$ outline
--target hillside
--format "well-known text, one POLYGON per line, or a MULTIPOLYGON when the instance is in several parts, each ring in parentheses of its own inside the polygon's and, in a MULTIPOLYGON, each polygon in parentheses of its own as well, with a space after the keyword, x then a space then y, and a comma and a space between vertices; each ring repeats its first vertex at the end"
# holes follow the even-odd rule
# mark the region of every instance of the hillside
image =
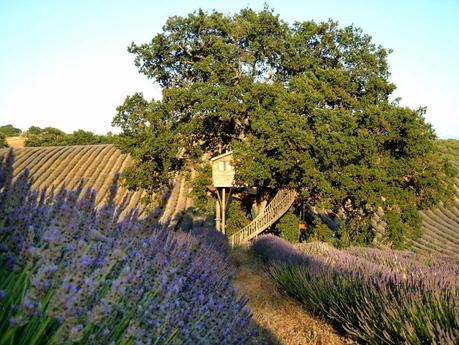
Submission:
MULTIPOLYGON (((54 186, 58 188, 64 185, 71 189, 77 187, 80 181, 84 181, 84 190, 90 187, 97 190, 96 201, 99 206, 106 197, 111 183, 116 172, 119 172, 133 162, 129 156, 121 153, 114 145, 85 145, 83 146, 43 147, 15 148, 14 175, 17 176, 27 167, 34 180, 33 188, 37 189, 54 186)), ((456 187, 457 195, 452 203, 447 205, 442 204, 435 208, 420 212, 423 219, 422 229, 423 236, 412 244, 412 250, 418 252, 438 252, 455 256, 459 256, 459 187, 459 177, 456 177, 456 187)), ((148 206, 154 210, 160 222, 166 226, 189 228, 195 226, 203 226, 204 220, 196 216, 192 210, 192 201, 189 195, 190 188, 183 176, 175 178, 170 187, 163 195, 157 195, 155 204, 148 206)), ((134 208, 138 208, 142 215, 148 209, 141 201, 143 195, 142 191, 132 192, 120 186, 116 200, 118 204, 126 200, 122 215, 134 208)), ((459 168, 459 149, 458 140, 441 141, 441 152, 452 161, 455 166, 459 168)), ((9 149, 0 149, 0 156, 8 154, 9 149)), ((212 226, 210 218, 205 225, 212 226)))
MULTIPOLYGON (((459 256, 459 174, 455 179, 455 187, 456 195, 452 203, 447 205, 442 204, 432 209, 420 212, 423 220, 422 227, 422 234, 421 238, 413 242, 412 247, 412 251, 423 253, 437 252, 455 256, 459 256)), ((458 170, 459 168, 459 140, 441 140, 440 145, 442 155, 449 159, 458 170)))
MULTIPOLYGON (((133 163, 128 155, 122 154, 114 145, 83 145, 81 146, 41 147, 30 147, 14 149, 15 157, 13 166, 14 170, 13 174, 16 178, 24 169, 28 168, 34 180, 33 188, 37 190, 45 187, 49 188, 54 187, 59 188, 64 185, 70 189, 76 188, 83 179, 83 190, 90 188, 96 189, 96 204, 100 206, 107 196, 111 184, 116 173, 133 163)), ((157 195, 153 204, 149 209, 154 209, 161 224, 172 227, 181 226, 191 227, 194 223, 183 217, 184 210, 192 207, 191 200, 188 196, 189 188, 186 184, 184 177, 178 177, 171 184, 170 188, 162 195, 157 195)), ((142 191, 132 192, 120 186, 116 199, 118 205, 125 199, 122 216, 131 209, 138 208, 142 216, 148 208, 141 201, 143 195, 142 191)), ((0 156, 6 156, 10 149, 0 149, 0 156)))

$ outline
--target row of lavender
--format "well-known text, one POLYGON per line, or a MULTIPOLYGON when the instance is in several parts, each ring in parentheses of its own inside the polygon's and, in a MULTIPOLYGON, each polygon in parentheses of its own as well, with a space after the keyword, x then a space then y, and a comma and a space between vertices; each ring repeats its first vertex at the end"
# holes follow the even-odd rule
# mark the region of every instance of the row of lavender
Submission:
POLYGON ((231 285, 232 273, 224 256, 224 239, 213 236, 212 245, 199 240, 192 234, 173 233, 155 228, 152 217, 140 220, 134 210, 121 220, 120 215, 123 205, 115 206, 116 182, 112 187, 107 202, 98 210, 95 204, 95 192, 91 190, 82 195, 81 188, 70 192, 62 188, 51 196, 44 191, 38 194, 31 189, 31 182, 26 171, 13 182, 12 173, 13 154, 0 161, 0 344, 55 344, 68 343, 91 344, 247 344, 256 331, 244 298, 238 298, 231 285))
POLYGON ((352 248, 347 251, 339 250, 320 243, 300 244, 296 249, 288 242, 277 237, 267 235, 253 241, 253 250, 266 261, 269 273, 281 289, 301 302, 307 310, 325 317, 332 321, 336 326, 363 343, 378 344, 456 344, 459 340, 459 261, 455 258, 443 256, 422 257, 412 253, 396 251, 385 251, 374 249, 352 248))

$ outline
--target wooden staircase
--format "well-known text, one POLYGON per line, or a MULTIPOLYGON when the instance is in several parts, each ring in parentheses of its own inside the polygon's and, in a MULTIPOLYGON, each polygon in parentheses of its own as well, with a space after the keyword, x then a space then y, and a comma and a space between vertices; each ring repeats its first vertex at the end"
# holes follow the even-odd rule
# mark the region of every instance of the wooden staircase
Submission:
POLYGON ((248 241, 255 237, 265 230, 284 215, 292 205, 297 196, 296 191, 288 190, 283 189, 279 191, 273 199, 265 209, 264 212, 259 215, 249 224, 237 232, 231 235, 229 239, 231 246, 234 246, 248 241))

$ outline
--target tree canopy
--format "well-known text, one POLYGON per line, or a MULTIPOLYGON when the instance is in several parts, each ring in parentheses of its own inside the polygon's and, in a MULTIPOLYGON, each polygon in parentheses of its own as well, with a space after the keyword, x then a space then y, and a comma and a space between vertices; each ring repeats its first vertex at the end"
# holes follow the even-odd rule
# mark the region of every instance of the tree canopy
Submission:
POLYGON ((92 132, 79 129, 69 134, 68 134, 59 129, 52 127, 41 128, 37 126, 31 126, 26 133, 26 137, 25 146, 31 147, 48 146, 58 146, 81 145, 86 145, 103 144, 114 143, 116 139, 114 135, 110 132, 105 135, 97 135, 92 132))
POLYGON ((4 134, 4 136, 9 137, 14 136, 18 136, 22 133, 21 129, 17 128, 10 124, 5 125, 1 126, 0 127, 0 133, 4 134))
POLYGON ((6 136, 2 133, 0 131, 0 148, 3 148, 8 147, 8 144, 6 140, 6 136))
POLYGON ((396 86, 389 81, 388 50, 373 43, 370 36, 353 26, 341 27, 334 21, 318 23, 311 21, 288 24, 268 9, 258 12, 245 8, 233 15, 224 15, 216 11, 208 13, 200 10, 185 17, 170 17, 159 34, 148 43, 131 45, 127 50, 135 55, 135 62, 141 73, 162 85, 162 99, 147 101, 138 93, 128 97, 118 109, 112 124, 122 129, 120 147, 133 156, 137 163, 126 172, 126 182, 130 187, 154 190, 167 184, 172 175, 192 162, 199 162, 202 157, 233 149, 238 183, 256 187, 259 197, 268 198, 281 188, 296 188, 308 204, 330 210, 340 215, 342 243, 370 243, 376 237, 370 218, 381 208, 387 225, 383 238, 388 243, 402 246, 407 238, 417 236, 420 222, 416 208, 429 206, 448 195, 447 180, 452 168, 437 155, 436 137, 432 127, 424 121, 425 109, 412 110, 388 99, 396 86))

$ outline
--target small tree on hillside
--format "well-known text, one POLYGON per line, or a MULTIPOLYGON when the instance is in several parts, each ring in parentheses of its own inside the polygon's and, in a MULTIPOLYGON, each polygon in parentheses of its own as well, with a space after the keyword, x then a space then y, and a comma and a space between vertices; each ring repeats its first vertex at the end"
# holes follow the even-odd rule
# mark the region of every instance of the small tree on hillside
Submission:
POLYGON ((40 127, 32 126, 27 130, 27 137, 25 142, 25 146, 33 147, 42 146, 58 146, 81 145, 111 144, 113 144, 117 139, 117 135, 113 135, 110 131, 105 135, 98 135, 92 132, 83 130, 77 130, 70 134, 67 134, 57 128, 49 127, 42 129, 40 127))
POLYGON ((26 139, 25 146, 29 147, 48 146, 59 146, 64 144, 66 138, 66 134, 62 131, 56 128, 52 127, 46 127, 37 134, 29 134, 26 139))
POLYGON ((14 136, 18 136, 22 133, 21 129, 17 128, 10 124, 5 125, 1 126, 0 127, 0 133, 4 134, 4 136, 9 137, 14 136))
POLYGON ((8 143, 7 143, 5 135, 2 133, 0 133, 0 148, 3 148, 8 147, 8 143))
POLYGON ((300 240, 299 223, 300 225, 299 219, 294 213, 292 207, 287 213, 283 215, 279 221, 275 224, 275 230, 279 233, 280 237, 284 238, 292 243, 296 243, 300 240))
POLYGON ((437 156, 436 137, 432 127, 424 121, 425 109, 411 110, 388 100, 396 86, 390 82, 387 58, 389 51, 371 42, 372 38, 353 26, 341 28, 333 21, 318 23, 311 21, 299 22, 289 25, 268 9, 258 12, 245 8, 235 15, 198 11, 185 17, 170 17, 161 32, 146 44, 132 44, 128 50, 136 56, 135 62, 141 72, 161 85, 163 89, 162 101, 146 101, 141 94, 130 95, 120 107, 112 123, 122 129, 120 147, 133 156, 137 163, 125 173, 126 181, 132 188, 146 188, 152 191, 166 185, 175 172, 191 161, 199 161, 203 155, 212 156, 226 150, 234 150, 238 183, 256 187, 258 202, 266 202, 281 188, 295 188, 306 202, 321 209, 330 210, 342 216, 341 233, 349 243, 371 243, 375 235, 371 225, 371 217, 379 207, 383 208, 388 229, 385 240, 398 246, 418 234, 419 218, 415 208, 431 206, 447 195, 447 165, 437 156))
POLYGON ((39 134, 44 130, 37 126, 30 126, 26 133, 28 135, 26 136, 33 135, 37 135, 39 134))
POLYGON ((66 140, 69 145, 84 145, 99 144, 101 141, 99 137, 100 136, 98 136, 92 132, 83 130, 80 129, 75 131, 71 134, 67 136, 67 140, 66 140))

